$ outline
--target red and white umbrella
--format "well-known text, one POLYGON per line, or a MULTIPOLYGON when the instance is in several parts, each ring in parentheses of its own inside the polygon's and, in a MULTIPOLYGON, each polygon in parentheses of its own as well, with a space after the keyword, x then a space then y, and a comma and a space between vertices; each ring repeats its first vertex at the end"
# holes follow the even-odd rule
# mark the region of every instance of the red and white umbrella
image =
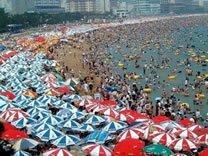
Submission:
POLYGON ((119 114, 115 109, 109 108, 101 108, 99 111, 99 113, 106 115, 111 117, 116 118, 116 116, 120 115, 119 114))
POLYGON ((144 119, 146 118, 142 119, 137 119, 134 121, 139 122, 140 122, 147 125, 151 125, 155 123, 150 119, 144 119))
POLYGON ((46 86, 50 88, 55 88, 59 87, 58 83, 55 81, 49 81, 45 83, 45 87, 46 86))
POLYGON ((193 141, 186 139, 180 138, 182 139, 177 139, 172 142, 169 146, 169 148, 173 149, 177 151, 182 151, 180 150, 187 151, 192 149, 196 149, 197 147, 197 146, 193 141))
POLYGON ((30 115, 20 109, 16 108, 10 108, 12 109, 8 109, 8 110, 3 112, 0 114, 0 118, 4 119, 5 120, 10 122, 18 120, 20 118, 27 117, 31 116, 30 115))
POLYGON ((73 156, 70 152, 64 149, 58 148, 56 149, 52 149, 47 151, 43 153, 43 156, 73 156))
POLYGON ((173 128, 172 129, 168 131, 168 133, 173 134, 174 134, 180 131, 185 129, 186 128, 175 127, 173 128))
POLYGON ((87 99, 82 99, 84 100, 80 101, 79 106, 85 106, 90 104, 94 104, 93 103, 92 101, 87 99))
POLYGON ((195 142, 199 144, 204 144, 208 145, 208 134, 203 134, 205 135, 202 135, 196 138, 195 142))
POLYGON ((131 123, 135 121, 135 118, 133 116, 126 114, 124 114, 120 113, 117 117, 116 115, 116 120, 123 121, 127 121, 125 122, 131 123))
POLYGON ((187 130, 182 130, 175 133, 175 135, 180 137, 183 138, 195 139, 197 136, 194 132, 191 131, 186 129, 187 130))
POLYGON ((121 142, 123 140, 128 139, 126 138, 138 139, 142 136, 144 135, 144 131, 142 129, 136 128, 130 128, 128 129, 123 132, 119 134, 117 138, 118 142, 121 142))
POLYGON ((99 105, 94 103, 86 105, 85 104, 85 109, 89 112, 90 112, 96 108, 98 107, 99 109, 99 105))
POLYGON ((140 128, 144 130, 144 136, 142 136, 146 139, 151 135, 158 132, 165 132, 165 130, 162 126, 154 124, 152 125, 143 126, 140 128))
POLYGON ((161 132, 154 134, 149 137, 148 139, 154 142, 155 143, 157 143, 167 146, 174 140, 177 139, 172 135, 167 133, 161 132))
POLYGON ((198 125, 194 125, 190 127, 189 126, 188 130, 193 131, 203 128, 202 126, 198 125))
POLYGON ((47 74, 41 77, 41 80, 45 82, 50 82, 57 81, 56 77, 52 74, 50 73, 51 74, 47 74))
POLYGON ((83 147, 82 150, 87 153, 93 156, 110 156, 112 155, 112 151, 106 147, 103 146, 98 144, 91 144, 93 145, 88 145, 83 147))

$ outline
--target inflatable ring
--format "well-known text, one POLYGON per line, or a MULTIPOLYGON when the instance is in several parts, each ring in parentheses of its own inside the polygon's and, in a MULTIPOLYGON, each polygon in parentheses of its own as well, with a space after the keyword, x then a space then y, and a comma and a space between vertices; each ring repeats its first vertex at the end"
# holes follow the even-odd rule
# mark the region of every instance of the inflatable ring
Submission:
POLYGON ((174 52, 175 57, 176 56, 179 55, 179 52, 174 52))
POLYGON ((193 54, 190 56, 195 57, 196 57, 196 54, 193 54))
POLYGON ((201 76, 197 76, 197 79, 200 80, 203 78, 201 76))
POLYGON ((204 99, 206 97, 205 94, 199 94, 199 97, 200 99, 204 99))
POLYGON ((151 93, 152 89, 150 88, 145 88, 142 90, 146 93, 151 93))
POLYGON ((110 60, 107 58, 104 60, 108 62, 110 60))
POLYGON ((208 78, 208 74, 205 74, 205 78, 208 78))
POLYGON ((206 57, 207 56, 203 55, 199 57, 202 59, 205 59, 206 57))
POLYGON ((134 75, 133 78, 135 80, 140 78, 139 75, 134 75))
POLYGON ((208 63, 208 59, 205 59, 205 62, 208 63))
POLYGON ((121 63, 118 64, 119 67, 123 67, 125 65, 121 63))
POLYGON ((168 76, 168 79, 171 80, 175 80, 176 78, 176 76, 168 76))

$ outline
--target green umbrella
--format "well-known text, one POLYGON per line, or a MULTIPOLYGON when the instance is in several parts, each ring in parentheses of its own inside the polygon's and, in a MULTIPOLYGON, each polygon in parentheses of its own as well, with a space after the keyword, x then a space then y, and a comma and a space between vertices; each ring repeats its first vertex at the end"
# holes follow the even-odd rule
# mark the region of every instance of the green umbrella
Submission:
POLYGON ((55 77, 59 80, 57 81, 62 81, 64 79, 58 74, 55 75, 55 77))
POLYGON ((76 91, 75 90, 72 86, 68 85, 67 88, 72 91, 76 91))
POLYGON ((143 151, 147 152, 145 153, 150 153, 155 155, 168 156, 172 155, 173 153, 170 149, 162 145, 158 144, 150 144, 152 145, 145 146, 143 149, 143 151))

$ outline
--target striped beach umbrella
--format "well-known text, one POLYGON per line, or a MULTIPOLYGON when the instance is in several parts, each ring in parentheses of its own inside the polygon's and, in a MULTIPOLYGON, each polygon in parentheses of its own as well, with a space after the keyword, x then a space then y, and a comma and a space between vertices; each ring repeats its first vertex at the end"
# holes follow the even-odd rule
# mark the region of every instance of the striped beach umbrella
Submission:
POLYGON ((41 123, 34 124, 32 128, 33 131, 35 132, 39 132, 43 130, 56 128, 56 126, 48 124, 44 122, 39 122, 41 123))
POLYGON ((167 146, 174 140, 177 139, 172 135, 167 133, 161 132, 154 134, 150 136, 149 136, 148 140, 149 140, 155 143, 160 144, 167 146))
POLYGON ((182 138, 194 139, 197 138, 197 135, 193 132, 189 130, 185 129, 187 130, 182 130, 178 132, 177 132, 173 134, 182 138))
POLYGON ((32 118, 28 118, 22 117, 23 118, 19 118, 18 120, 12 122, 11 124, 15 126, 15 127, 20 129, 23 128, 27 126, 27 124, 33 124, 37 122, 36 120, 32 118))
POLYGON ((85 118, 85 116, 88 114, 81 112, 77 112, 79 111, 75 112, 71 115, 70 119, 80 119, 78 120, 85 118))
POLYGON ((36 112, 36 113, 31 115, 32 118, 35 119, 39 118, 41 120, 47 118, 51 113, 48 111, 39 111, 41 112, 36 112))
POLYGON ((24 150, 28 149, 33 148, 39 144, 40 143, 32 139, 28 138, 23 138, 25 139, 21 139, 16 142, 13 146, 12 148, 16 150, 24 150))
POLYGON ((71 116, 73 114, 71 110, 69 109, 62 109, 56 114, 59 116, 63 118, 67 118, 71 116))
POLYGON ((88 154, 94 156, 110 156, 112 155, 112 151, 108 148, 104 146, 97 144, 93 144, 91 145, 87 145, 82 148, 83 151, 88 154))
POLYGON ((72 112, 76 112, 78 109, 76 107, 69 103, 63 103, 65 104, 56 105, 57 109, 58 108, 70 109, 72 112))
POLYGON ((41 139, 39 140, 46 141, 53 140, 61 136, 63 136, 63 133, 61 131, 57 130, 54 128, 52 129, 46 129, 41 131, 36 134, 37 137, 41 139))
POLYGON ((143 130, 142 130, 138 128, 129 128, 127 129, 118 135, 117 139, 118 141, 119 142, 128 138, 139 139, 140 137, 144 135, 144 134, 143 130))
POLYGON ((123 129, 127 127, 128 126, 127 123, 120 121, 113 121, 109 123, 105 126, 103 128, 104 131, 108 131, 110 133, 114 133, 123 129))
POLYGON ((177 139, 175 140, 170 144, 169 145, 170 148, 175 150, 178 151, 182 151, 180 150, 184 151, 188 151, 192 149, 196 149, 197 148, 196 143, 193 142, 193 141, 186 139, 180 138, 182 139, 177 139))
POLYGON ((58 148, 54 149, 51 149, 43 153, 43 156, 73 156, 71 153, 64 149, 58 148))
POLYGON ((95 115, 94 115, 92 116, 88 119, 84 121, 84 125, 85 124, 98 125, 106 121, 105 120, 105 119, 99 116, 95 115))
POLYGON ((4 103, 6 104, 2 104, 0 107, 0 111, 2 112, 7 110, 11 108, 19 108, 19 106, 17 104, 13 103, 4 103))
POLYGON ((27 110, 27 113, 31 115, 35 114, 36 113, 41 112, 48 111, 48 110, 47 106, 37 106, 39 107, 36 106, 34 107, 33 107, 27 110))
POLYGON ((196 138, 195 141, 195 142, 199 144, 203 144, 208 145, 208 134, 203 134, 205 135, 202 135, 196 138))
POLYGON ((95 127, 91 125, 84 124, 82 125, 77 129, 75 130, 82 132, 93 132, 97 129, 95 127))
POLYGON ((78 137, 71 135, 63 135, 59 137, 53 141, 52 140, 52 144, 58 147, 62 148, 66 148, 67 146, 71 146, 75 145, 81 141, 78 137))
POLYGON ((80 124, 77 122, 73 120, 66 120, 59 123, 59 125, 60 127, 65 128, 75 129, 80 127, 80 124))
POLYGON ((118 113, 115 109, 111 108, 102 108, 99 110, 99 114, 100 113, 104 115, 106 115, 111 117, 116 118, 117 115, 118 117, 119 113, 119 111, 118 113))
POLYGON ((59 124, 59 121, 60 123, 63 119, 61 117, 53 115, 51 115, 42 120, 42 122, 49 123, 47 124, 55 125, 59 124))
POLYGON ((12 156, 33 156, 29 153, 21 150, 20 151, 16 151, 12 156))

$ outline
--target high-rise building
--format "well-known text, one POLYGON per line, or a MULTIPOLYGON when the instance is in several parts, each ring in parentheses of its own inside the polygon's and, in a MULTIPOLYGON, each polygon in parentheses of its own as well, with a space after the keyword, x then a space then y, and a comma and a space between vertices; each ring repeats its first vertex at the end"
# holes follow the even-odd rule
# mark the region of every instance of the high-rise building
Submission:
POLYGON ((4 8, 5 12, 11 14, 22 14, 27 11, 31 9, 33 9, 34 5, 34 0, 1 0, 0 5, 1 8, 4 8))
POLYGON ((67 0, 67 10, 65 11, 70 12, 82 12, 80 13, 89 12, 95 12, 96 10, 96 0, 67 0))
POLYGON ((96 5, 95 11, 98 13, 103 13, 110 12, 110 0, 97 0, 95 1, 96 5))
POLYGON ((52 13, 59 12, 64 12, 64 8, 61 8, 61 0, 35 0, 35 11, 38 12, 54 12, 52 13))

